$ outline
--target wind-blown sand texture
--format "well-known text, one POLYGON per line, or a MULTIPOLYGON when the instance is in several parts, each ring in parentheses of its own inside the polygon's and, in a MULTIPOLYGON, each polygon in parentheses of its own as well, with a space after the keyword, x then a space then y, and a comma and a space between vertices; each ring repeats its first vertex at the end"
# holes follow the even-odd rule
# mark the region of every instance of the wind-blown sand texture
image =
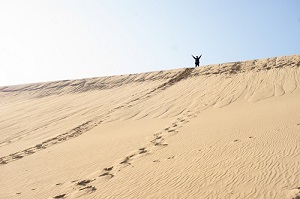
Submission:
POLYGON ((172 198, 300 198, 300 55, 295 55, 191 68, 118 76, 1 87, 0 92, 0 198, 172 198))

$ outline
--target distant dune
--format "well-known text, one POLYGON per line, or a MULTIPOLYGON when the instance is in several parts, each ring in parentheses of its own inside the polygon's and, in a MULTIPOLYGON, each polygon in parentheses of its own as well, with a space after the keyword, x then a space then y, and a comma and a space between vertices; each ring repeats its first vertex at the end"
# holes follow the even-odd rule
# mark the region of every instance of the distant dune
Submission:
POLYGON ((0 198, 175 198, 289 198, 300 199, 300 55, 292 55, 272 58, 220 64, 201 67, 127 75, 52 82, 0 87, 0 198))

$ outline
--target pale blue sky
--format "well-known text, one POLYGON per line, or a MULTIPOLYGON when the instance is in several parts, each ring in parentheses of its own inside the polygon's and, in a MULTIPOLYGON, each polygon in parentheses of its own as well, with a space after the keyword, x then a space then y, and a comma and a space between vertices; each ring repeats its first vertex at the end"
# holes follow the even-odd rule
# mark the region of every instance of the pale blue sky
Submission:
POLYGON ((8 85, 39 82, 136 73, 188 67, 194 67, 194 61, 190 54, 198 55, 202 54, 201 65, 213 64, 296 54, 300 54, 300 0, 247 0, 243 1, 231 0, 121 0, 0 0, 0 86, 8 85))

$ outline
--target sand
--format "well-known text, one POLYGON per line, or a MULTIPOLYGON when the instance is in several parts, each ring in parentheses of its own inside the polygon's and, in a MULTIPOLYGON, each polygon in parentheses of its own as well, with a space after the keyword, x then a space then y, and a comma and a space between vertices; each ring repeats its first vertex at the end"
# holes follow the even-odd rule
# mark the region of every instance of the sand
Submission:
POLYGON ((196 68, 187 68, 138 74, 41 83, 0 87, 0 198, 185 198, 300 198, 300 54, 264 59, 204 66, 196 68))

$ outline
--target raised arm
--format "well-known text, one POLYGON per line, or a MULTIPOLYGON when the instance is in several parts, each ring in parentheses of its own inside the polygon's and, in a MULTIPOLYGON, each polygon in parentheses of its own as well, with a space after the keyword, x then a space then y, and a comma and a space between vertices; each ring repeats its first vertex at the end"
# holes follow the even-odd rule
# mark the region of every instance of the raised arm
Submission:
POLYGON ((202 54, 199 56, 199 60, 201 58, 202 54))
POLYGON ((193 55, 191 56, 195 59, 196 59, 193 55))

